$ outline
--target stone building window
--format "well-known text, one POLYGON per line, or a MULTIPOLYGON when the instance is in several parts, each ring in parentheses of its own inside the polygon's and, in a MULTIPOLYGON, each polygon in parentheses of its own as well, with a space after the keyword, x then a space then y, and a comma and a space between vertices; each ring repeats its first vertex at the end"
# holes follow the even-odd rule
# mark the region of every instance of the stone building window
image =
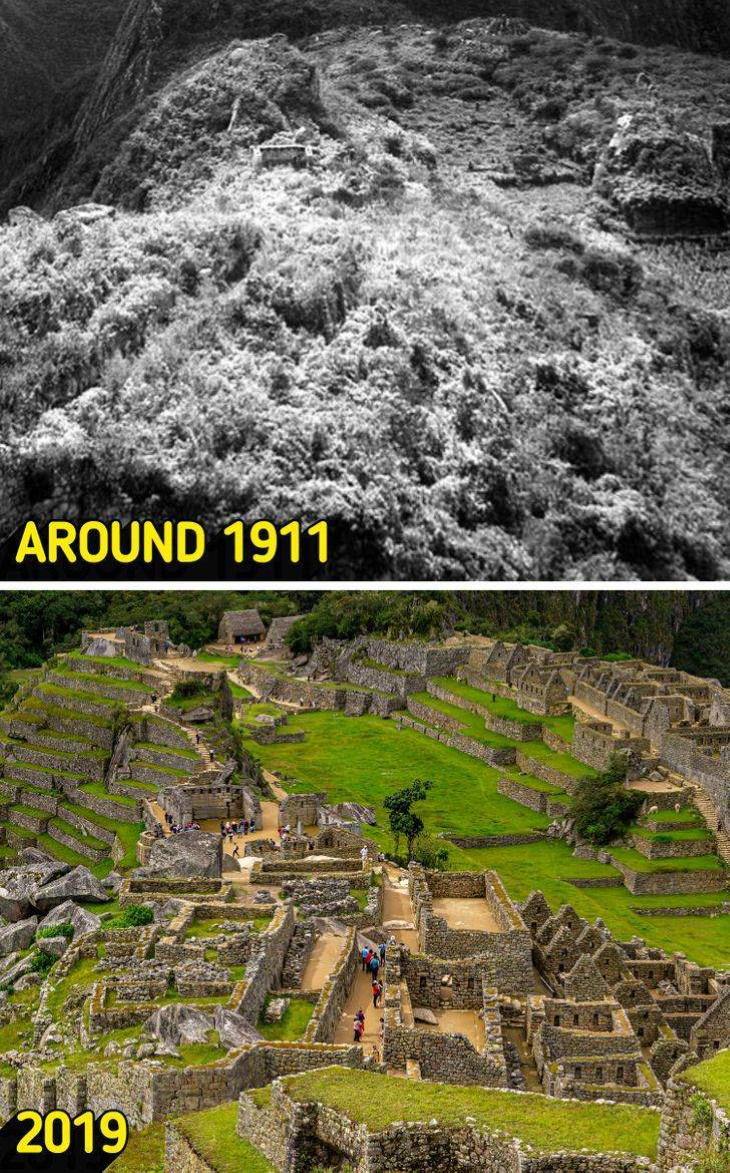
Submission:
POLYGON ((596 1082, 603 1082, 603 1071, 602 1067, 596 1067, 596 1082))
POLYGON ((560 1015, 555 1015, 554 1020, 554 1026, 559 1027, 561 1022, 561 1020, 560 1015))

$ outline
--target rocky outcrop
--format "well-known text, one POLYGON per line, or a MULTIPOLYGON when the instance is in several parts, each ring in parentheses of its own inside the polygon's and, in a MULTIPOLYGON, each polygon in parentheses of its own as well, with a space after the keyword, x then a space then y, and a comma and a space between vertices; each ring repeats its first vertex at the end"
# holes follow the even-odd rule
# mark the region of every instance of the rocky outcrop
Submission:
POLYGON ((0 955, 6 955, 17 950, 23 950, 29 947, 33 940, 38 926, 38 918, 33 916, 24 920, 8 925, 0 930, 0 955))
POLYGON ((622 116, 597 168, 594 179, 594 190, 621 215, 632 232, 640 236, 692 237, 722 233, 728 226, 728 199, 719 164, 713 158, 707 142, 703 138, 672 125, 667 116, 650 107, 642 113, 622 116))
POLYGON ((32 900, 35 907, 41 911, 47 911, 71 899, 93 901, 108 901, 111 897, 93 874, 85 866, 79 866, 68 871, 57 879, 34 890, 32 900))
POLYGON ((101 926, 101 918, 78 905, 69 899, 53 908, 42 920, 40 927, 45 928, 63 924, 70 924, 74 930, 74 937, 77 938, 86 933, 94 931, 101 926))
POLYGON ((155 842, 151 847, 148 872, 162 878, 183 877, 220 877, 222 870, 222 848, 220 836, 204 831, 189 831, 155 842))

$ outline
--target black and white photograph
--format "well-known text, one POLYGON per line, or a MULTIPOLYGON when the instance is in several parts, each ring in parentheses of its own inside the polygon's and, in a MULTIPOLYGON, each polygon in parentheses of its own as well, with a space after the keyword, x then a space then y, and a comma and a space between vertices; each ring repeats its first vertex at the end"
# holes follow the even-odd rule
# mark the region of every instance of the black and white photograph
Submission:
POLYGON ((393 581, 715 581, 730 576, 728 367, 730 358, 730 8, 725 0, 305 0, 0 0, 0 542, 29 519, 195 519, 216 530, 236 518, 329 523, 330 553, 324 578, 393 581))

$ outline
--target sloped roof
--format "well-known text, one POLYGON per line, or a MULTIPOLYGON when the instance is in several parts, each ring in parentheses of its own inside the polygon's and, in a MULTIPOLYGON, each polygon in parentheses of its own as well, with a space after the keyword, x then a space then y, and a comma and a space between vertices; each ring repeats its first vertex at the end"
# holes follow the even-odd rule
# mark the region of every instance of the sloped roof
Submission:
POLYGON ((265 633, 265 627, 257 610, 253 609, 239 611, 229 611, 224 613, 221 620, 220 630, 224 630, 233 636, 242 635, 261 635, 265 633))

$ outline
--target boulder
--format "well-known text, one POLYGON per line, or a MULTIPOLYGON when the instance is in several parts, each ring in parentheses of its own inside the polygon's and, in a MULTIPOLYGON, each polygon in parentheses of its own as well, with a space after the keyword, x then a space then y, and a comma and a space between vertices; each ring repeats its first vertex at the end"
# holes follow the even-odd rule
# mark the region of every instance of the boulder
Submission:
POLYGON ((222 1046, 229 1048, 236 1048, 254 1043, 261 1038, 259 1032, 241 1015, 218 1004, 215 1009, 214 1016, 214 1025, 219 1034, 222 1046))
POLYGON ((266 1006, 264 1013, 264 1020, 268 1023, 276 1023, 281 1021, 289 1004, 289 999, 285 997, 278 997, 270 999, 266 1006))
POLYGON ((33 941, 38 924, 37 916, 32 917, 10 924, 0 930, 0 955, 4 956, 14 951, 27 949, 33 941))
POLYGON ((158 1040, 165 1048, 175 1048, 181 1045, 206 1042, 210 1033, 216 1028, 212 1018, 199 1009, 179 1003, 172 1003, 162 1007, 147 1019, 144 1024, 144 1031, 158 1040))
POLYGON ((0 915, 10 922, 16 922, 29 916, 36 905, 34 896, 37 888, 48 883, 70 871, 69 865, 53 861, 40 861, 18 868, 9 869, 0 873, 0 915))
POLYGON ((57 223, 65 225, 72 223, 80 224, 86 226, 115 217, 117 209, 113 206, 90 202, 59 211, 54 218, 57 223))
POLYGON ((110 872, 107 876, 103 877, 101 881, 102 886, 108 891, 115 894, 119 891, 123 881, 123 877, 118 873, 114 872, 110 872))
POLYGON ((67 900, 53 908, 43 919, 40 927, 45 928, 62 924, 69 924, 73 926, 75 939, 97 929, 101 926, 101 918, 76 904, 71 900, 67 900))
POLYGON ((419 1007, 414 1007, 412 1013, 415 1022, 420 1022, 435 1026, 438 1026, 438 1020, 433 1011, 427 1008, 419 1007))
POLYGON ((63 956, 69 947, 69 941, 63 934, 56 937, 44 937, 39 939, 37 943, 38 949, 42 952, 57 958, 63 956))
POLYGON ((723 233, 728 225, 728 205, 719 165, 712 157, 702 136, 693 134, 673 123, 671 116, 665 110, 647 109, 622 115, 595 171, 594 191, 621 215, 634 234, 645 237, 700 236, 723 233))
POLYGON ((220 836, 207 831, 188 831, 154 842, 150 850, 149 865, 145 872, 159 878, 188 877, 204 877, 217 878, 221 876, 222 868, 222 844, 220 836))
POLYGON ((43 218, 30 208, 26 206, 17 206, 10 209, 7 216, 8 224, 12 227, 23 226, 32 227, 44 223, 43 218))
POLYGON ((69 900, 109 901, 110 897, 99 881, 86 866, 79 865, 51 882, 43 884, 34 890, 32 900, 35 907, 42 911, 47 911, 69 900))

